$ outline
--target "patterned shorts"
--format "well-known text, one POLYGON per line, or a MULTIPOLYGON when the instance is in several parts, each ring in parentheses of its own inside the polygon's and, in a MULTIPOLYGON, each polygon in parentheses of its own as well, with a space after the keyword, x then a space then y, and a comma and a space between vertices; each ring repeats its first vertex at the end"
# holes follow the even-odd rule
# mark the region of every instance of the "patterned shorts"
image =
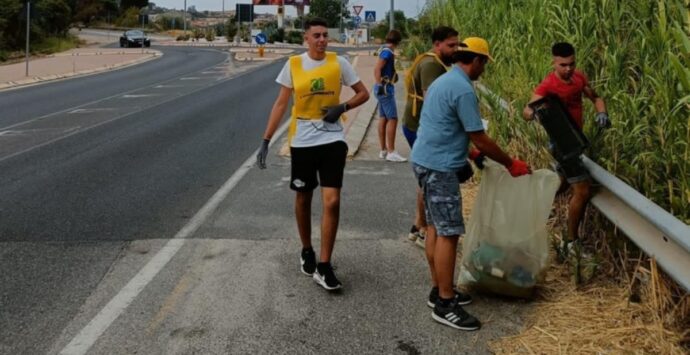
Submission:
POLYGON ((460 183, 456 172, 442 172, 427 168, 413 163, 413 169, 419 185, 423 192, 425 211, 427 222, 435 227, 439 236, 458 236, 465 233, 465 229, 463 217, 461 211, 462 202, 460 191, 460 183))

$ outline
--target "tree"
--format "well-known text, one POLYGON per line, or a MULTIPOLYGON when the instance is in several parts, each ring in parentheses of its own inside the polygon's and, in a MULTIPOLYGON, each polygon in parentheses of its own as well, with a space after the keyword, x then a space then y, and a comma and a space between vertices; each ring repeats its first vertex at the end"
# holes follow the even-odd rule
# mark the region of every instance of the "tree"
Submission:
POLYGON ((0 0, 0 51, 5 50, 12 50, 18 48, 24 38, 22 29, 25 22, 22 16, 22 12, 25 12, 24 4, 22 2, 14 0, 0 0))
MULTIPOLYGON (((394 28, 400 31, 404 39, 408 34, 408 21, 405 16, 404 12, 400 10, 394 10, 394 28)), ((390 28, 390 11, 386 13, 385 17, 382 22, 386 29, 390 28)))
POLYGON ((225 24, 225 35, 228 42, 229 42, 233 41, 237 33, 237 21, 236 17, 232 17, 227 20, 225 24))
POLYGON ((74 15, 73 21, 82 23, 88 27, 92 20, 106 19, 109 15, 112 16, 118 14, 117 7, 117 2, 114 0, 76 0, 72 7, 74 15))
POLYGON ((56 36, 64 37, 66 34, 72 21, 71 10, 67 3, 63 0, 43 0, 37 3, 38 12, 42 15, 38 20, 40 26, 46 34, 56 36))
POLYGON ((310 7, 309 17, 319 17, 326 20, 329 28, 339 27, 341 16, 348 19, 349 13, 346 6, 347 1, 333 0, 312 0, 310 7))

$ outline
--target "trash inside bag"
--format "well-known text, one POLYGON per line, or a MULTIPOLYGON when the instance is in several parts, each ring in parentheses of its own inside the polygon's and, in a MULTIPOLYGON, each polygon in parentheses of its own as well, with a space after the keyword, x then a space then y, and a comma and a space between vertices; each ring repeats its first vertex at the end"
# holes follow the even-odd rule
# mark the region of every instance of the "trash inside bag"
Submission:
POLYGON ((504 167, 492 161, 486 161, 486 167, 482 171, 480 190, 472 210, 466 234, 463 240, 463 252, 461 270, 458 282, 465 286, 482 291, 504 295, 525 298, 531 297, 535 286, 542 277, 547 265, 548 255, 548 236, 546 224, 560 180, 556 173, 543 169, 518 178, 511 177, 504 167))

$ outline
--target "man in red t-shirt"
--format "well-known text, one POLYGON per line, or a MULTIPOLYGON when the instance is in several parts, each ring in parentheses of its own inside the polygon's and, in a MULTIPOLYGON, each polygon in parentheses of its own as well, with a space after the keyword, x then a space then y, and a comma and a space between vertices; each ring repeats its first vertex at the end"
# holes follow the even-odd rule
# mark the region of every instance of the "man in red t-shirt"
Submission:
MULTIPOLYGON (((552 50, 554 70, 537 86, 529 102, 534 102, 546 96, 556 96, 563 104, 578 127, 582 130, 583 124, 583 109, 582 98, 583 94, 592 101, 597 112, 595 119, 598 126, 607 129, 610 125, 604 100, 589 86, 588 80, 585 74, 575 69, 575 50, 571 44, 562 42, 553 45, 552 50)), ((587 205, 590 195, 591 178, 580 157, 563 161, 552 149, 552 153, 558 162, 558 168, 562 181, 566 181, 572 188, 572 196, 569 202, 567 239, 564 238, 561 250, 566 253, 572 249, 569 244, 573 241, 579 241, 579 226, 587 205)), ((523 115, 526 120, 533 120, 534 112, 528 105, 523 109, 523 115)))

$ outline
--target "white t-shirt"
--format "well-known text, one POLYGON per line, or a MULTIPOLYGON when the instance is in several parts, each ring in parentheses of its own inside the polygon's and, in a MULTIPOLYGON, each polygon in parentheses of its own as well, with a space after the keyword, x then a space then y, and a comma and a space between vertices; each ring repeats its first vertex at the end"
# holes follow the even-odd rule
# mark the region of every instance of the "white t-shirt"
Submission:
MULTIPOLYGON (((318 120, 297 120, 296 132, 291 141, 291 147, 307 147, 321 145, 345 140, 343 128, 341 122, 329 123, 318 120)), ((360 80, 351 64, 344 58, 338 55, 337 59, 340 66, 341 78, 342 85, 350 87, 360 81, 360 80)), ((276 82, 288 88, 293 88, 293 84, 292 79, 289 60, 288 60, 276 79, 276 82)), ((313 69, 325 64, 327 59, 319 60, 314 60, 309 57, 307 52, 301 54, 302 66, 305 71, 313 69)))

